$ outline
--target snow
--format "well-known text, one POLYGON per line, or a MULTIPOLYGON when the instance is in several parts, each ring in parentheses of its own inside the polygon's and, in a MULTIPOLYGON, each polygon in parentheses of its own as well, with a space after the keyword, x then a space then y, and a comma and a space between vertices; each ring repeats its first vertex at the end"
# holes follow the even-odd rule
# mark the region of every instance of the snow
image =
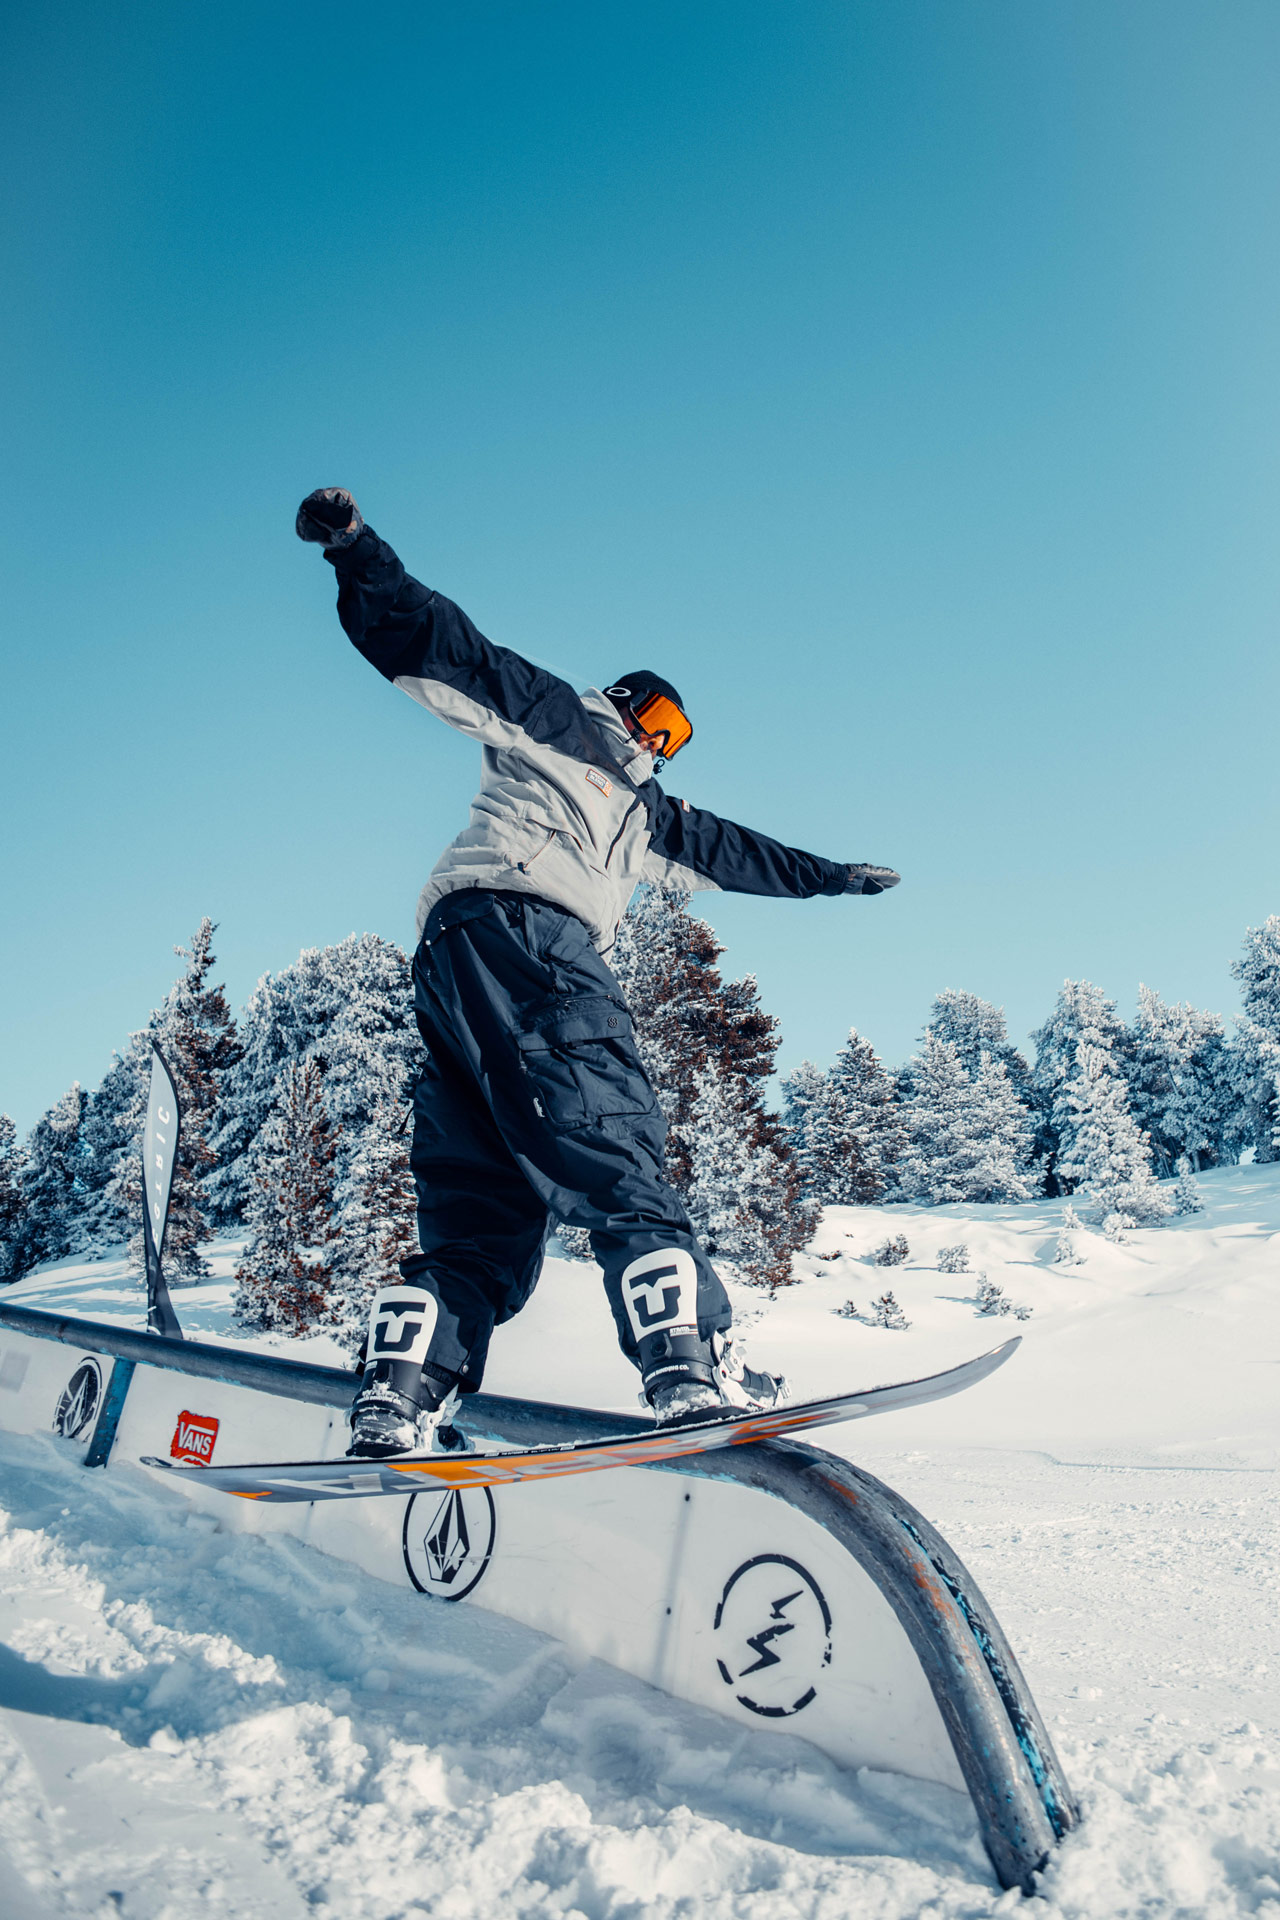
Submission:
MULTIPOLYGON (((360 1920, 406 1915, 785 1920, 958 1920, 1019 1910, 1020 1896, 998 1892, 963 1795, 885 1773, 848 1775, 798 1738, 737 1728, 472 1605, 435 1606, 279 1534, 233 1534, 133 1468, 86 1475, 63 1442, 0 1433, 4 1518, 0 1546, 0 1855, 5 1858, 6 1915, 300 1915, 320 1907, 360 1920)), ((733 1289, 756 1358, 785 1365, 802 1395, 932 1371, 1019 1331, 1024 1347, 995 1377, 958 1399, 819 1436, 897 1487, 939 1526, 996 1607, 1084 1805, 1084 1823, 1052 1860, 1033 1911, 1053 1920, 1280 1915, 1280 1670, 1275 1637, 1280 1441, 1280 1166, 1203 1174, 1205 1212, 1112 1244, 1094 1231, 1077 1235, 1081 1266, 1053 1264, 1061 1205, 830 1208, 792 1287, 774 1297, 733 1289), (890 1282, 912 1326, 881 1331, 834 1311, 848 1298, 864 1313, 890 1282), (1034 1312, 1024 1323, 975 1316, 980 1271, 1034 1312), (888 1273, 864 1256, 901 1231, 912 1254, 888 1273), (937 1252, 965 1242, 969 1272, 940 1274, 937 1252)), ((495 1340, 489 1387, 624 1408, 635 1404, 592 1268, 552 1259, 529 1311, 495 1340)), ((114 1261, 37 1272, 4 1297, 139 1324, 139 1297, 114 1261)), ((237 1338, 228 1313, 237 1244, 225 1242, 211 1283, 174 1293, 184 1325, 204 1339, 237 1338)), ((333 1345, 258 1337, 251 1344, 333 1362, 333 1345)))

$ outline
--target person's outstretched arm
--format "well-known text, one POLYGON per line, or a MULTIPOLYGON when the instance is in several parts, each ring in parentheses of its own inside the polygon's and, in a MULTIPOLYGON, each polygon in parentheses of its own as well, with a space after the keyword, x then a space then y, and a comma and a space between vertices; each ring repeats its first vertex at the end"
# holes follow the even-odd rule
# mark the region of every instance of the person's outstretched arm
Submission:
POLYGON ((830 859, 791 847, 675 798, 652 784, 644 791, 650 797, 650 847, 643 870, 647 880, 675 880, 694 889, 712 889, 786 898, 880 893, 899 884, 900 876, 890 868, 830 859))
POLYGON ((322 546, 338 578, 338 612, 342 626, 357 649, 386 679, 451 725, 493 746, 514 748, 530 740, 594 765, 615 764, 613 753, 574 689, 565 681, 485 638, 455 603, 409 576, 395 552, 364 522, 350 493, 331 487, 309 495, 297 513, 298 536, 322 546))

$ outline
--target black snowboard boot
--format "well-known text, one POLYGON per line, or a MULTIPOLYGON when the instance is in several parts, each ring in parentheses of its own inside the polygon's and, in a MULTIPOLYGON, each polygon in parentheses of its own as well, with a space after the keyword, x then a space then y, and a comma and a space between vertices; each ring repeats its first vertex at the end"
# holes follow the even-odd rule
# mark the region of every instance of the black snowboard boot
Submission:
POLYGON ((723 1411, 764 1411, 784 1404, 790 1395, 785 1377, 747 1368, 732 1333, 715 1333, 704 1341, 694 1327, 676 1327, 640 1339, 638 1350, 643 1383, 641 1404, 651 1407, 658 1425, 695 1421, 723 1411))
POLYGON ((424 1364, 439 1308, 432 1294, 401 1284, 382 1287, 372 1303, 369 1329, 363 1352, 364 1373, 351 1410, 350 1457, 380 1458, 402 1453, 460 1450, 467 1444, 451 1423, 458 1404, 458 1376, 424 1364))

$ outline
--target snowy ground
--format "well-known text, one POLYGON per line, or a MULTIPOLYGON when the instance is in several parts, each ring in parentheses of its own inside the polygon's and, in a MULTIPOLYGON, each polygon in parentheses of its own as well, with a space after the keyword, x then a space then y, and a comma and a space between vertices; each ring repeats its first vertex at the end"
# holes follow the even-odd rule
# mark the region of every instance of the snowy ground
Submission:
MULTIPOLYGON (((0 1909, 15 1916, 300 1915, 322 1906, 353 1920, 398 1916, 811 1920, 957 1920, 1020 1908, 995 1887, 962 1796, 882 1774, 846 1776, 801 1741, 741 1731, 716 1715, 677 1704, 476 1607, 430 1606, 283 1537, 229 1535, 133 1470, 87 1477, 54 1441, 0 1435, 4 1516, 0 1554, 0 1850, 10 1858, 0 1909)), ((919 1373, 989 1346, 1016 1323, 975 1318, 972 1276, 939 1274, 937 1249, 964 1240, 979 1267, 1034 1311, 1014 1362, 964 1398, 823 1436, 903 1491, 942 1529, 996 1607, 1084 1803, 1085 1823, 1055 1857, 1034 1912, 1067 1917, 1280 1915, 1280 1652, 1276 1648, 1280 1367, 1280 1167, 1205 1175, 1206 1213, 1118 1247, 1081 1235, 1082 1266, 1052 1265, 1059 1207, 832 1210, 800 1267, 805 1281, 772 1302, 738 1293, 757 1356, 785 1364, 803 1394, 919 1373), (889 1284, 914 1324, 902 1334, 835 1317, 846 1298, 862 1309, 889 1284), (900 1230, 913 1257, 887 1273, 861 1256, 900 1230)), ((533 1306, 496 1344, 489 1386, 605 1405, 635 1404, 590 1268, 551 1261, 533 1306)), ((112 1263, 40 1273, 7 1295, 136 1323, 139 1297, 112 1263)), ((229 1246, 214 1283, 176 1298, 192 1334, 228 1338, 229 1246)))

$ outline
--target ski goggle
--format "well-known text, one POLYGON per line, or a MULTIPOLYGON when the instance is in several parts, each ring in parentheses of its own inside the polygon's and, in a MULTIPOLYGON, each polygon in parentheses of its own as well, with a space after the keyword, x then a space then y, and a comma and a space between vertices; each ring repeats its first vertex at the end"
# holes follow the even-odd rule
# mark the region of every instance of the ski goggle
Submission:
POLYGON ((692 737, 692 725, 680 707, 672 700, 660 692, 652 692, 637 699, 632 698, 626 688, 616 687, 609 692, 627 698, 630 714, 642 732, 664 741, 658 754, 668 762, 692 737))

